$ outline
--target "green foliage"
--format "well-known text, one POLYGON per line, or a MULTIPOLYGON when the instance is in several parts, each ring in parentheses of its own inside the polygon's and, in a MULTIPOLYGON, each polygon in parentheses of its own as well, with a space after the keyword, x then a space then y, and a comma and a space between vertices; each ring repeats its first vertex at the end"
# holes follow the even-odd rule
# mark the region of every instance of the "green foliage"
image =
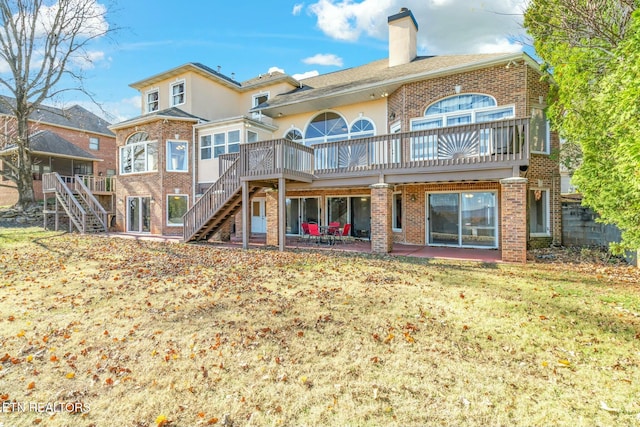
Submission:
POLYGON ((598 212, 603 222, 616 224, 623 232, 623 242, 613 249, 621 250, 640 247, 640 11, 636 10, 639 2, 628 0, 533 0, 525 14, 525 25, 533 37, 536 50, 553 72, 554 89, 548 114, 554 128, 572 145, 569 156, 561 158, 564 164, 579 165, 572 180, 583 195, 583 203, 598 212))

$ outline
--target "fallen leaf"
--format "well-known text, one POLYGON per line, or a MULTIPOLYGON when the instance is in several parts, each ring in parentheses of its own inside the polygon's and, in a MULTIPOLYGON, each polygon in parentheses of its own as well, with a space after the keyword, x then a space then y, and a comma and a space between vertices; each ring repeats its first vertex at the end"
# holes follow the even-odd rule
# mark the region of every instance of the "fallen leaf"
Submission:
POLYGON ((157 427, 162 427, 168 425, 170 422, 165 415, 161 414, 155 420, 157 427))
POLYGON ((30 382, 27 387, 28 390, 31 390, 35 388, 35 382, 30 382))
POLYGON ((611 408, 603 401, 601 401, 600 404, 600 408, 608 412, 615 413, 619 412, 621 410, 617 409, 611 408))
POLYGON ((66 376, 67 379, 73 379, 75 377, 75 373, 71 372, 69 373, 67 373, 66 376))

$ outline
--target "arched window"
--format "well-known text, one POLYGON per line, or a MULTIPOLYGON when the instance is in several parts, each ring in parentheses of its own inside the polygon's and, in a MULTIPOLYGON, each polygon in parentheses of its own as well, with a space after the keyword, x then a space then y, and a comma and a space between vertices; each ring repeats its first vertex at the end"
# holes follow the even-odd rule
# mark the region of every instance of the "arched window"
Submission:
POLYGON ((158 163, 158 145, 157 141, 149 141, 147 132, 136 132, 127 139, 126 145, 120 148, 120 155, 119 159, 120 165, 120 173, 125 174, 140 173, 157 171, 158 163))
POLYGON ((143 131, 141 131, 133 134, 129 136, 126 143, 127 145, 146 141, 148 140, 148 133, 143 131))
POLYGON ((337 141, 347 139, 348 135, 348 129, 346 121, 338 114, 333 112, 323 112, 314 117, 307 127, 305 134, 305 141, 306 145, 311 145, 315 143, 337 141))
POLYGON ((360 118, 355 121, 351 126, 350 133, 350 139, 367 137, 375 135, 375 131, 373 123, 369 120, 364 118, 360 118))
POLYGON ((505 118, 515 117, 515 108, 513 105, 505 106, 498 106, 496 100, 492 96, 481 94, 461 94, 442 99, 430 105, 425 111, 424 118, 414 119, 411 122, 411 130, 418 130, 485 122, 499 120, 505 118))
POLYGON ((300 130, 296 129, 297 128, 293 128, 288 131, 284 137, 286 140, 302 144, 303 142, 303 136, 300 130))

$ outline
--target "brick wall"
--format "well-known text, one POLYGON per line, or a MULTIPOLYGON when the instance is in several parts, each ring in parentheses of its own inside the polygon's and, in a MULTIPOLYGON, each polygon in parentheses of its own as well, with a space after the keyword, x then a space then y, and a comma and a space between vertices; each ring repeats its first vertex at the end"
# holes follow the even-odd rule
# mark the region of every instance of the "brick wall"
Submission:
POLYGON ((125 232, 126 222, 126 201, 129 196, 151 197, 151 234, 182 235, 183 231, 181 226, 167 226, 167 199, 170 194, 180 194, 188 196, 188 206, 193 205, 192 194, 192 145, 191 140, 193 122, 177 121, 167 121, 159 119, 135 127, 117 130, 116 138, 118 147, 124 146, 127 140, 132 134, 142 131, 147 132, 149 136, 149 141, 158 141, 158 170, 154 172, 123 175, 119 174, 117 179, 116 210, 116 230, 125 232), (166 140, 173 140, 188 141, 189 169, 185 172, 167 172, 166 167, 166 140))
POLYGON ((386 253, 391 252, 393 245, 392 220, 392 202, 393 186, 386 184, 375 184, 371 186, 371 249, 373 253, 386 253))
POLYGON ((501 181, 502 191, 501 205, 502 235, 501 240, 502 260, 508 262, 513 262, 526 263, 527 247, 527 216, 526 212, 527 196, 527 180, 524 178, 509 178, 501 181))

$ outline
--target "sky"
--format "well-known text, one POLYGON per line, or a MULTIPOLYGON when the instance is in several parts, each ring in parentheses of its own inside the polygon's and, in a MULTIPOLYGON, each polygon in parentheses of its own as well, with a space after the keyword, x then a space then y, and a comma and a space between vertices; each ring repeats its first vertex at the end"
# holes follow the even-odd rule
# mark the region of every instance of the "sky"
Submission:
MULTIPOLYGON (((409 7, 418 23, 418 55, 435 55, 473 53, 509 52, 522 50, 525 39, 521 25, 526 0, 320 0, 303 2, 280 0, 184 0, 180 2, 164 0, 116 0, 107 15, 110 26, 119 28, 107 38, 91 43, 93 65, 85 70, 87 88, 110 115, 107 119, 115 123, 140 115, 140 95, 129 84, 190 62, 202 63, 240 81, 247 80, 275 68, 295 77, 322 74, 360 65, 388 57, 387 17, 399 12, 401 7, 409 7)), ((66 95, 65 104, 77 103, 96 112, 96 108, 86 97, 66 95)))

